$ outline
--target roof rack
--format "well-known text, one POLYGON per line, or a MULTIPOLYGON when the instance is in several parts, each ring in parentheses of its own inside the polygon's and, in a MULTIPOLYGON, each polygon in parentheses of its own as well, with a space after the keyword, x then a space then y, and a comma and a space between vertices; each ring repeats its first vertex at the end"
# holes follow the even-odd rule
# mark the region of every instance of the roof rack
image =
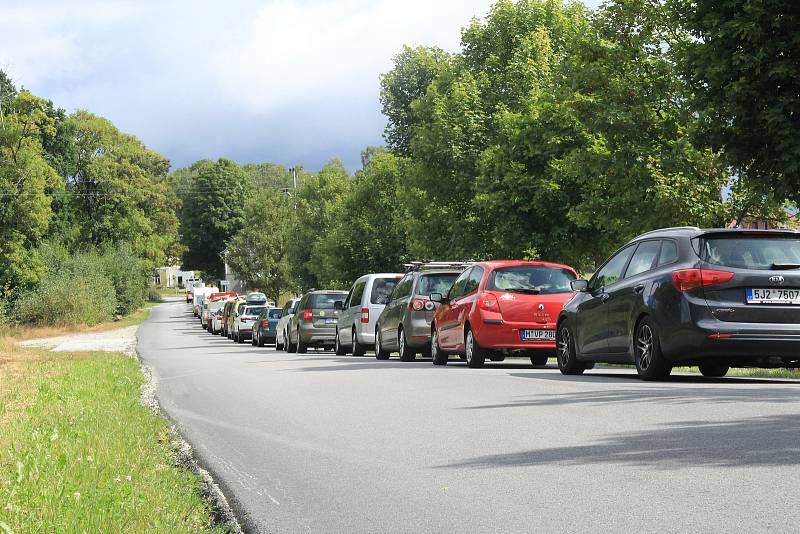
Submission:
POLYGON ((652 234, 657 233, 668 231, 682 230, 701 231, 700 227, 692 226, 681 226, 677 227, 662 228, 650 231, 642 234, 637 237, 640 237, 652 234))
POLYGON ((405 272, 425 271, 436 270, 445 270, 449 269, 458 270, 464 270, 474 264, 474 261, 424 261, 414 261, 404 264, 405 272))

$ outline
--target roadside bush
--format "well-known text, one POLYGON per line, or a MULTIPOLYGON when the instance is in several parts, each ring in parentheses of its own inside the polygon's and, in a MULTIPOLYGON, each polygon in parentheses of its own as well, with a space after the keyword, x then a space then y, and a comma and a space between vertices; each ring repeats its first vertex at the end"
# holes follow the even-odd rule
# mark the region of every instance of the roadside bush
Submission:
POLYGON ((157 303, 162 302, 162 297, 158 290, 154 287, 150 287, 148 290, 147 300, 150 302, 157 303))
POLYGON ((149 272, 148 265, 134 253, 131 247, 127 245, 120 245, 114 248, 110 247, 103 249, 98 259, 106 276, 110 279, 114 287, 117 303, 116 314, 122 316, 127 315, 135 311, 145 304, 149 296, 149 272))
POLYGON ((94 270, 98 263, 84 256, 76 258, 71 270, 60 273, 49 271, 34 290, 23 295, 16 302, 16 317, 24 324, 61 326, 79 324, 92 325, 112 319, 117 308, 114 286, 109 278, 99 271, 94 270))

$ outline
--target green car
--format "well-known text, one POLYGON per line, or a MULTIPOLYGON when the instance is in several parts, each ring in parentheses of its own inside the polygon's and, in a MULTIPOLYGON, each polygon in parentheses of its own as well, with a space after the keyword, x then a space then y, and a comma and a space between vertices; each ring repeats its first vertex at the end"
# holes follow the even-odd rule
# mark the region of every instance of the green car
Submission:
POLYGON ((282 314, 282 308, 267 306, 262 311, 257 318, 253 326, 253 334, 251 338, 252 345, 262 347, 266 344, 274 344, 276 340, 278 322, 282 314))

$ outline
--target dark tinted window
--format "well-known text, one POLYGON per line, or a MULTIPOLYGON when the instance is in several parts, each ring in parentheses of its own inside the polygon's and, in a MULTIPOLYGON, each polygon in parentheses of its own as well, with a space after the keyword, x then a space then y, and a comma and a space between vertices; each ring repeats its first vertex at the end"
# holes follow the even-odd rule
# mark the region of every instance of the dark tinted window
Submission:
POLYGON ((666 240, 662 242, 662 246, 658 263, 658 267, 665 265, 673 263, 678 260, 678 253, 677 246, 675 242, 670 240, 666 240))
POLYGON ((618 253, 598 272, 594 276, 591 286, 596 289, 609 286, 615 283, 622 278, 623 271, 627 263, 633 252, 635 247, 629 246, 618 253))
POLYGON ((242 313, 242 315, 254 316, 258 316, 265 308, 264 306, 247 306, 242 313))
POLYGON ((275 308, 276 309, 270 309, 268 313, 268 318, 271 319, 279 319, 281 316, 282 318, 283 310, 275 308))
POLYGON ((413 278, 412 275, 407 275, 400 281, 394 289, 392 296, 393 300, 404 298, 410 295, 411 290, 413 282, 413 278))
POLYGON ((356 306, 360 306, 366 284, 366 280, 357 283, 353 288, 349 303, 349 307, 356 306))
POLYGON ((792 237, 785 238, 769 236, 760 237, 754 236, 728 236, 703 239, 701 252, 703 259, 713 264, 728 267, 764 270, 784 267, 800 266, 800 239, 792 237))
POLYGON ((395 278, 376 278, 373 282, 370 299, 371 304, 379 304, 386 301, 389 296, 397 285, 400 279, 395 278))
POLYGON ((493 271, 487 283, 487 289, 491 290, 512 292, 517 291, 535 291, 541 294, 571 293, 570 281, 577 279, 573 272, 565 269, 541 265, 522 265, 512 267, 500 268, 493 271))
POLYGON ((659 254, 661 247, 661 241, 646 241, 638 245, 629 265, 627 269, 625 277, 628 278, 643 273, 652 269, 659 254))
MULTIPOLYGON (((451 299, 455 299, 463 295, 469 277, 470 271, 465 271, 453 282, 449 290, 441 294, 446 295, 451 299)), ((433 291, 433 293, 439 293, 439 291, 433 291)))
POLYGON ((343 301, 347 295, 340 293, 316 293, 309 296, 308 303, 305 308, 320 309, 335 309, 335 301, 343 301))
POLYGON ((471 270, 466 283, 464 290, 464 294, 467 295, 472 293, 478 289, 479 285, 484 273, 484 269, 480 267, 476 266, 471 270))
POLYGON ((425 274, 421 275, 416 290, 416 294, 428 296, 433 293, 439 293, 443 295, 447 294, 454 282, 458 277, 460 273, 437 273, 435 274, 425 274))

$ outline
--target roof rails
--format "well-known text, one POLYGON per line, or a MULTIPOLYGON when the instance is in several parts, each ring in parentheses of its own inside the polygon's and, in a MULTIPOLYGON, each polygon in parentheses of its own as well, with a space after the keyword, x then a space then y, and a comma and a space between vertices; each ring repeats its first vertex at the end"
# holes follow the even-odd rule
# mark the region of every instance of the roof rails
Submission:
POLYGON ((642 237, 647 235, 669 231, 682 230, 688 230, 700 232, 702 230, 698 227, 694 226, 682 226, 678 227, 663 228, 654 230, 642 234, 636 237, 642 237))
POLYGON ((449 269, 458 270, 464 270, 475 263, 472 261, 413 261, 408 263, 404 264, 405 272, 425 271, 436 270, 445 270, 449 269))

